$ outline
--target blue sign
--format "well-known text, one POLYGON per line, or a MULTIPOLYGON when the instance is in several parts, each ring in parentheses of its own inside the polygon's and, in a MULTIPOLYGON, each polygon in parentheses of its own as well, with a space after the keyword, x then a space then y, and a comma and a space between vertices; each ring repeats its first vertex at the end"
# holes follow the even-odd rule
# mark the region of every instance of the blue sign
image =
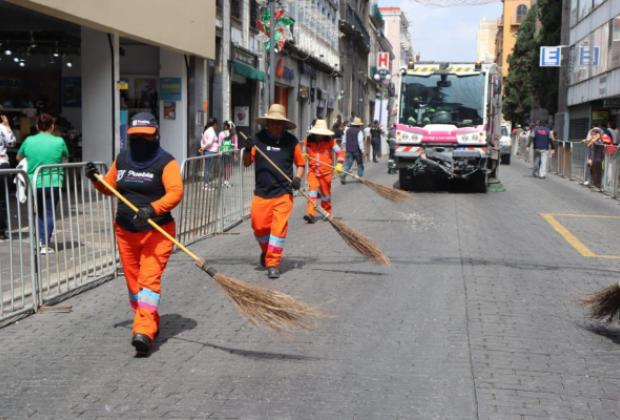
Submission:
POLYGON ((182 82, 180 78, 160 78, 160 100, 167 101, 181 101, 182 82))
POLYGON ((600 56, 600 48, 598 47, 587 46, 583 46, 579 48, 579 65, 585 66, 586 65, 595 65, 595 66, 599 64, 600 56))
POLYGON ((560 67, 561 59, 561 46, 544 46, 540 48, 540 56, 539 67, 560 67))

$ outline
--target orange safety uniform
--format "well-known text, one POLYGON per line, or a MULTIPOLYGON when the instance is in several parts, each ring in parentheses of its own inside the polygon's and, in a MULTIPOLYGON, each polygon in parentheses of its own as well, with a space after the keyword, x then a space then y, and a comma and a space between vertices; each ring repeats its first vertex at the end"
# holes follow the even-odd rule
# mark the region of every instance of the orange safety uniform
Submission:
MULTIPOLYGON (((173 243, 145 222, 135 219, 132 210, 119 201, 115 221, 115 234, 128 289, 130 306, 134 313, 133 334, 143 334, 154 340, 159 330, 159 315, 158 311, 161 289, 161 277, 173 249, 173 243)), ((127 149, 120 153, 105 176, 105 180, 138 207, 150 206, 156 211, 152 219, 171 235, 175 237, 175 223, 170 212, 181 201, 183 194, 183 185, 178 164, 171 155, 161 149, 157 157, 146 167, 134 164, 127 149)), ((95 181, 95 187, 101 192, 107 195, 112 194, 101 184, 95 181)))
POLYGON ((306 152, 309 156, 308 161, 308 171, 307 178, 308 190, 307 192, 312 201, 308 203, 306 211, 308 215, 316 217, 315 205, 319 198, 321 199, 321 207, 328 212, 331 212, 331 186, 334 162, 334 155, 335 153, 338 163, 344 163, 344 153, 332 137, 325 140, 313 140, 311 135, 305 142, 306 152), (317 159, 321 162, 328 164, 326 165, 317 162, 317 159))
POLYGON ((292 188, 289 181, 280 174, 263 158, 258 154, 254 148, 258 147, 280 168, 291 178, 293 178, 293 164, 298 167, 303 167, 305 162, 301 147, 296 137, 289 132, 285 132, 276 140, 268 134, 266 130, 262 130, 253 138, 254 146, 251 151, 251 155, 255 168, 255 187, 254 196, 251 207, 251 223, 256 239, 265 258, 265 264, 266 268, 279 267, 288 230, 288 220, 293 208, 292 188))

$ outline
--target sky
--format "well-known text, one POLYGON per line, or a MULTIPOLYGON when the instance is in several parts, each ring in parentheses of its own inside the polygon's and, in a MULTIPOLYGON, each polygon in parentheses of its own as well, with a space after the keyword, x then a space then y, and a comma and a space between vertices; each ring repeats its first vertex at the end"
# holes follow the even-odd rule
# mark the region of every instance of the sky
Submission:
POLYGON ((398 6, 404 11, 410 23, 410 30, 414 51, 421 54, 421 61, 476 61, 476 39, 479 22, 482 18, 493 19, 499 18, 501 14, 501 1, 491 4, 472 6, 434 7, 422 5, 413 0, 378 0, 379 6, 398 6))

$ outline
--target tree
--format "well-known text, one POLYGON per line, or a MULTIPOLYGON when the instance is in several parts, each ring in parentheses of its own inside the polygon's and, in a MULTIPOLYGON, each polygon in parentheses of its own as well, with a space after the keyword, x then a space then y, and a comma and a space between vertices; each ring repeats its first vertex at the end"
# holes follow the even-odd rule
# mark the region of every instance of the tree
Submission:
POLYGON ((522 23, 517 34, 517 39, 512 54, 508 57, 509 71, 505 85, 503 108, 503 112, 506 118, 514 123, 522 124, 526 124, 529 120, 530 113, 532 109, 535 90, 534 82, 532 77, 538 65, 538 45, 536 34, 536 19, 537 17, 536 6, 532 6, 522 23))
MULTIPOLYGON (((560 45, 561 37, 562 2, 557 0, 539 0, 536 4, 538 22, 540 22, 540 29, 537 36, 537 41, 539 46, 553 46, 560 45)), ((559 68, 537 68, 533 75, 534 89, 540 107, 545 108, 552 116, 557 112, 558 102, 558 92, 559 72, 559 68)))

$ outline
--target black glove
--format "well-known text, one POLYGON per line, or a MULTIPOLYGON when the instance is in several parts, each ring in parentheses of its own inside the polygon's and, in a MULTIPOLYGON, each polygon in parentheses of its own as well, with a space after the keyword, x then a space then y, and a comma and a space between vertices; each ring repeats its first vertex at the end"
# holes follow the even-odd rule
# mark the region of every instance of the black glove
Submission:
POLYGON ((134 215, 134 220, 147 221, 147 219, 152 218, 155 216, 155 211, 152 207, 152 206, 148 205, 148 206, 141 207, 139 208, 139 212, 134 215))
POLYGON ((250 151, 254 146, 254 142, 251 136, 250 137, 246 137, 244 144, 244 147, 246 151, 250 151))
POLYGON ((96 180, 95 175, 100 175, 100 173, 96 166, 93 162, 90 161, 86 164, 85 169, 85 173, 86 177, 93 181, 95 181, 96 180))
POLYGON ((291 185, 294 190, 299 190, 301 187, 301 178, 296 176, 292 179, 291 185))

